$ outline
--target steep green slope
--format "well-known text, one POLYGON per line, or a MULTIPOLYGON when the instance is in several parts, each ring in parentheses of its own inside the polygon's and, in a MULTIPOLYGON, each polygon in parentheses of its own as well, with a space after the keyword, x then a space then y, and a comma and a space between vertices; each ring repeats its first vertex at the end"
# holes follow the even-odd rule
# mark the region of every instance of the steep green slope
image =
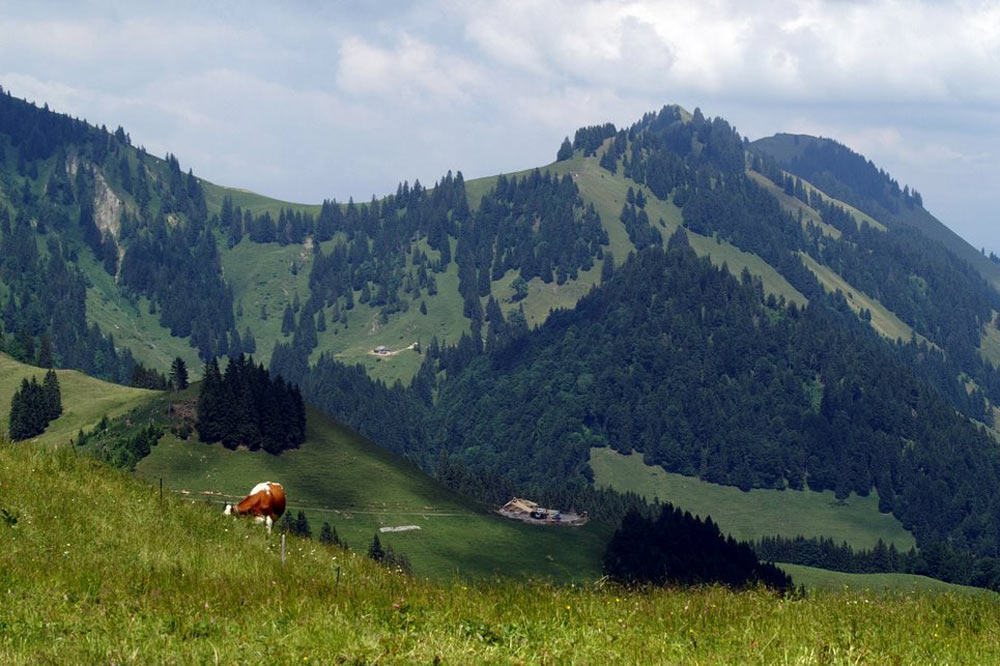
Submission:
MULTIPOLYGON (((846 192, 854 192, 855 200, 851 202, 888 225, 903 225, 915 229, 930 239, 940 243, 972 266, 996 289, 1000 289, 1000 267, 937 219, 923 207, 918 195, 917 205, 896 207, 886 211, 883 205, 891 202, 883 198, 887 191, 869 190, 868 194, 860 194, 850 181, 850 170, 864 163, 864 159, 830 139, 783 133, 753 141, 750 148, 770 155, 791 172, 827 190, 827 194, 843 199, 837 192, 831 191, 818 181, 817 176, 846 192), (823 168, 817 166, 813 156, 822 155, 827 161, 823 168)), ((898 186, 892 196, 899 197, 898 186)), ((868 165, 874 172, 875 168, 869 161, 868 165)))
POLYGON ((291 537, 283 563, 277 538, 268 539, 259 527, 219 515, 215 507, 167 495, 160 501, 155 489, 67 451, 49 452, 35 447, 0 445, 0 507, 13 521, 1 521, 0 580, 7 602, 0 605, 0 661, 10 664, 61 663, 155 663, 168 659, 183 663, 517 663, 795 663, 875 661, 889 663, 990 663, 1000 660, 1000 625, 993 595, 975 596, 950 592, 819 591, 803 599, 781 599, 760 589, 736 593, 718 587, 632 591, 601 583, 576 587, 508 582, 435 584, 393 574, 354 554, 291 537), (93 497, 115 498, 112 510, 94 510, 93 497))
MULTIPOLYGON (((63 414, 49 424, 45 432, 34 440, 46 444, 63 444, 76 436, 79 430, 90 428, 104 416, 115 417, 158 394, 151 391, 121 386, 89 377, 79 372, 70 370, 56 370, 60 385, 63 414)), ((30 380, 33 375, 40 383, 47 370, 19 363, 5 354, 0 353, 0 431, 6 431, 8 422, 11 399, 20 386, 22 379, 30 380)))
POLYGON ((610 535, 608 528, 594 522, 582 528, 547 528, 528 525, 502 518, 476 502, 445 489, 416 468, 311 408, 308 413, 307 441, 300 449, 273 456, 262 452, 228 451, 221 446, 181 441, 168 434, 137 467, 137 475, 154 483, 161 477, 167 487, 190 494, 191 498, 210 498, 221 511, 221 502, 240 498, 261 480, 277 480, 285 486, 291 511, 304 510, 316 535, 323 521, 329 521, 354 549, 364 553, 379 527, 418 525, 419 531, 379 534, 380 540, 411 558, 416 576, 438 578, 499 576, 576 581, 598 578, 604 543, 610 535))

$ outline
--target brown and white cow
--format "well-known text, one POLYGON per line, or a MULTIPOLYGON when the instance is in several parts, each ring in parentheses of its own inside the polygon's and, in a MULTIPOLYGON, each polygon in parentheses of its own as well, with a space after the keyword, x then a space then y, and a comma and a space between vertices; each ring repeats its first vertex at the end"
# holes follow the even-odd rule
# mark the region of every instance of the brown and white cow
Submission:
POLYGON ((285 495, 282 485, 270 481, 256 484, 248 496, 235 505, 227 503, 224 510, 224 515, 253 515, 257 523, 265 523, 270 534, 273 525, 283 514, 285 510, 285 495))

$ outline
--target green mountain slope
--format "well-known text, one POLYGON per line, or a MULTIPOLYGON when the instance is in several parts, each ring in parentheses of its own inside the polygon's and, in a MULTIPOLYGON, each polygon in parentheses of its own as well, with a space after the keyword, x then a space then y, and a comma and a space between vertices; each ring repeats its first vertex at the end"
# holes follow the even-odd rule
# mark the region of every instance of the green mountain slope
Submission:
POLYGON ((260 480, 278 480, 286 489, 290 512, 305 511, 315 536, 324 521, 330 522, 355 551, 364 552, 379 528, 415 524, 420 531, 378 534, 381 542, 410 557, 416 576, 438 578, 502 576, 516 578, 543 578, 560 581, 581 581, 599 577, 604 544, 610 535, 608 528, 595 522, 580 528, 542 528, 502 518, 474 500, 447 490, 416 468, 313 409, 308 410, 307 441, 298 449, 275 456, 261 452, 229 451, 221 446, 181 441, 169 433, 137 467, 136 475, 153 483, 162 478, 165 486, 194 498, 211 499, 219 511, 223 502, 241 498, 260 480))
MULTIPOLYGON (((865 160, 831 139, 782 133, 755 141, 751 145, 752 149, 771 155, 781 164, 797 175, 823 188, 816 175, 833 187, 851 193, 853 184, 848 182, 848 169, 865 160), (812 160, 807 158, 810 153, 827 158, 827 168, 821 168, 812 160), (830 156, 836 156, 836 161, 830 160, 830 156)), ((856 203, 865 202, 861 207, 884 223, 910 226, 930 239, 940 243, 972 266, 996 289, 1000 289, 1000 267, 989 259, 928 212, 922 205, 889 210, 880 205, 878 192, 873 196, 857 195, 856 203), (878 209, 884 214, 879 216, 878 209)), ((837 196, 837 192, 829 192, 832 196, 837 196)))
MULTIPOLYGON (((44 433, 33 440, 45 444, 64 444, 82 429, 90 429, 105 416, 116 417, 156 396, 155 392, 113 384, 92 378, 74 370, 56 370, 60 385, 63 413, 50 424, 44 433)), ((46 370, 20 363, 5 354, 0 353, 0 430, 6 433, 12 396, 18 389, 23 378, 29 380, 34 376, 41 382, 46 370)))
MULTIPOLYGON (((781 137, 747 145, 726 121, 667 107, 626 128, 582 127, 548 167, 469 182, 449 172, 430 188, 402 183, 395 193, 369 203, 292 204, 199 180, 171 154, 160 160, 131 145, 124 131, 110 133, 6 96, 0 100, 0 300, 5 349, 21 360, 34 360, 47 340, 58 364, 122 382, 156 384, 138 363, 162 370, 178 355, 198 374, 201 359, 250 351, 309 392, 328 411, 431 472, 445 449, 467 477, 448 482, 473 487, 468 475, 500 482, 486 495, 515 488, 581 498, 593 490, 585 455, 594 444, 652 453, 672 471, 748 487, 802 487, 864 493, 877 486, 884 510, 903 511, 919 540, 941 538, 990 559, 999 556, 996 520, 983 507, 992 506, 997 477, 992 450, 975 424, 992 422, 1000 397, 1000 375, 994 365, 1000 295, 981 279, 990 272, 926 219, 920 196, 847 149, 825 140, 781 137), (633 267, 618 277, 633 253, 652 256, 683 227, 688 247, 736 280, 687 259, 682 272, 650 276, 633 267), (676 395, 702 392, 703 414, 688 413, 664 430, 649 396, 682 375, 688 383, 676 395), (487 394, 524 359, 546 358, 557 345, 563 351, 530 393, 517 378, 512 391, 487 394), (697 272, 704 301, 683 304, 677 319, 636 336, 697 272), (617 307, 589 320, 588 306, 569 314, 595 287, 618 289, 617 307), (803 327, 837 351, 810 348, 809 343, 757 338, 766 326, 779 333, 803 327), (787 396, 788 412, 732 418, 762 395, 787 396), (362 364, 365 375, 385 385, 326 381, 345 370, 337 364, 362 364), (759 351, 754 367, 733 351, 752 338, 759 351), (401 408, 390 413, 356 400, 371 394, 401 408), (544 400, 555 411, 528 424, 521 421, 544 400), (617 359, 599 357, 580 340, 616 349, 617 359), (681 339, 690 350, 663 365, 681 339), (604 328, 633 321, 608 340, 604 328), (888 387, 876 366, 899 380, 888 387), (943 450, 955 464, 932 463, 943 450), (527 407, 509 402, 510 395, 524 395, 527 407), (568 396, 587 396, 586 410, 568 396)), ((218 462, 217 475, 245 463, 218 462)), ((236 493, 251 473, 228 481, 236 493)))
POLYGON ((789 538, 799 536, 832 538, 836 543, 846 542, 856 549, 871 549, 880 538, 886 544, 894 543, 899 551, 905 552, 915 545, 913 537, 894 517, 879 512, 877 492, 863 498, 854 493, 844 500, 837 501, 833 492, 797 492, 789 490, 757 489, 744 492, 735 487, 713 484, 688 476, 666 472, 659 465, 646 465, 640 454, 623 455, 609 448, 596 448, 591 450, 589 462, 594 472, 595 485, 635 492, 651 500, 668 501, 697 515, 712 517, 722 530, 741 540, 755 541, 767 536, 779 535, 789 538))

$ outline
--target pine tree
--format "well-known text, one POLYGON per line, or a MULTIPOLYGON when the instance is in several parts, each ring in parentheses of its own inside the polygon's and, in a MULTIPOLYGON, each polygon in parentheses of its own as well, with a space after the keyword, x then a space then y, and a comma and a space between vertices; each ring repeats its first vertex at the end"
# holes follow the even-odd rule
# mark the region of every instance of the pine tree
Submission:
POLYGON ((286 305, 283 315, 281 331, 282 335, 286 336, 292 333, 295 328, 295 320, 293 311, 291 305, 286 305))
POLYGON ((308 520, 303 511, 299 510, 295 522, 295 534, 302 537, 311 538, 312 534, 308 520))
POLYGON ((331 526, 329 522, 324 521, 319 534, 318 539, 320 543, 328 545, 338 545, 338 540, 335 530, 331 526))
POLYGON ((44 368, 51 368, 53 365, 53 357, 51 339, 47 331, 41 337, 38 359, 38 366, 44 368))
POLYGON ((557 153, 557 161, 561 161, 569 159, 573 156, 573 147, 568 137, 565 137, 557 153))
POLYGON ((50 368, 44 378, 43 382, 44 400, 47 410, 46 416, 47 422, 56 419, 63 411, 61 400, 61 395, 59 382, 56 373, 50 368))
POLYGON ((604 257, 601 269, 601 283, 606 284, 613 277, 615 270, 615 263, 613 253, 609 250, 604 252, 604 257))
POLYGON ((223 390, 222 376, 216 359, 212 358, 205 366, 205 371, 197 406, 197 421, 196 426, 200 439, 204 442, 219 442, 223 434, 221 426, 222 419, 225 408, 223 390))
POLYGON ((189 384, 188 374, 185 363, 181 357, 176 357, 171 366, 170 378, 171 384, 176 391, 185 390, 189 384))
POLYGON ((381 562, 385 557, 385 552, 382 547, 379 539, 377 533, 373 537, 373 539, 368 551, 368 557, 377 562, 381 562))
POLYGON ((252 354, 255 353, 257 348, 255 339, 248 325, 242 337, 243 347, 243 351, 248 354, 252 354))

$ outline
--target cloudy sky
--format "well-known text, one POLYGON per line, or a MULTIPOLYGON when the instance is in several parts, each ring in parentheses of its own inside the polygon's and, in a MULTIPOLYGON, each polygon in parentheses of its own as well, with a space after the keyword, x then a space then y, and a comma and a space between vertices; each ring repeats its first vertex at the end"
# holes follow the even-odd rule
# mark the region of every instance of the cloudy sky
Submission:
POLYGON ((471 178, 552 162, 560 141, 581 125, 608 122, 623 126, 669 102, 725 118, 752 139, 783 131, 828 135, 857 150, 923 194, 926 207, 977 247, 1000 251, 1000 3, 891 0, 852 2, 727 0, 647 2, 564 0, 518 2, 430 0, 423 2, 143 3, 135 2, 24 3, 0 0, 0 85, 12 93, 109 127, 124 126, 136 142, 155 154, 176 153, 183 166, 212 181, 295 201, 363 199, 391 192, 402 179, 430 183, 451 168, 471 178))

